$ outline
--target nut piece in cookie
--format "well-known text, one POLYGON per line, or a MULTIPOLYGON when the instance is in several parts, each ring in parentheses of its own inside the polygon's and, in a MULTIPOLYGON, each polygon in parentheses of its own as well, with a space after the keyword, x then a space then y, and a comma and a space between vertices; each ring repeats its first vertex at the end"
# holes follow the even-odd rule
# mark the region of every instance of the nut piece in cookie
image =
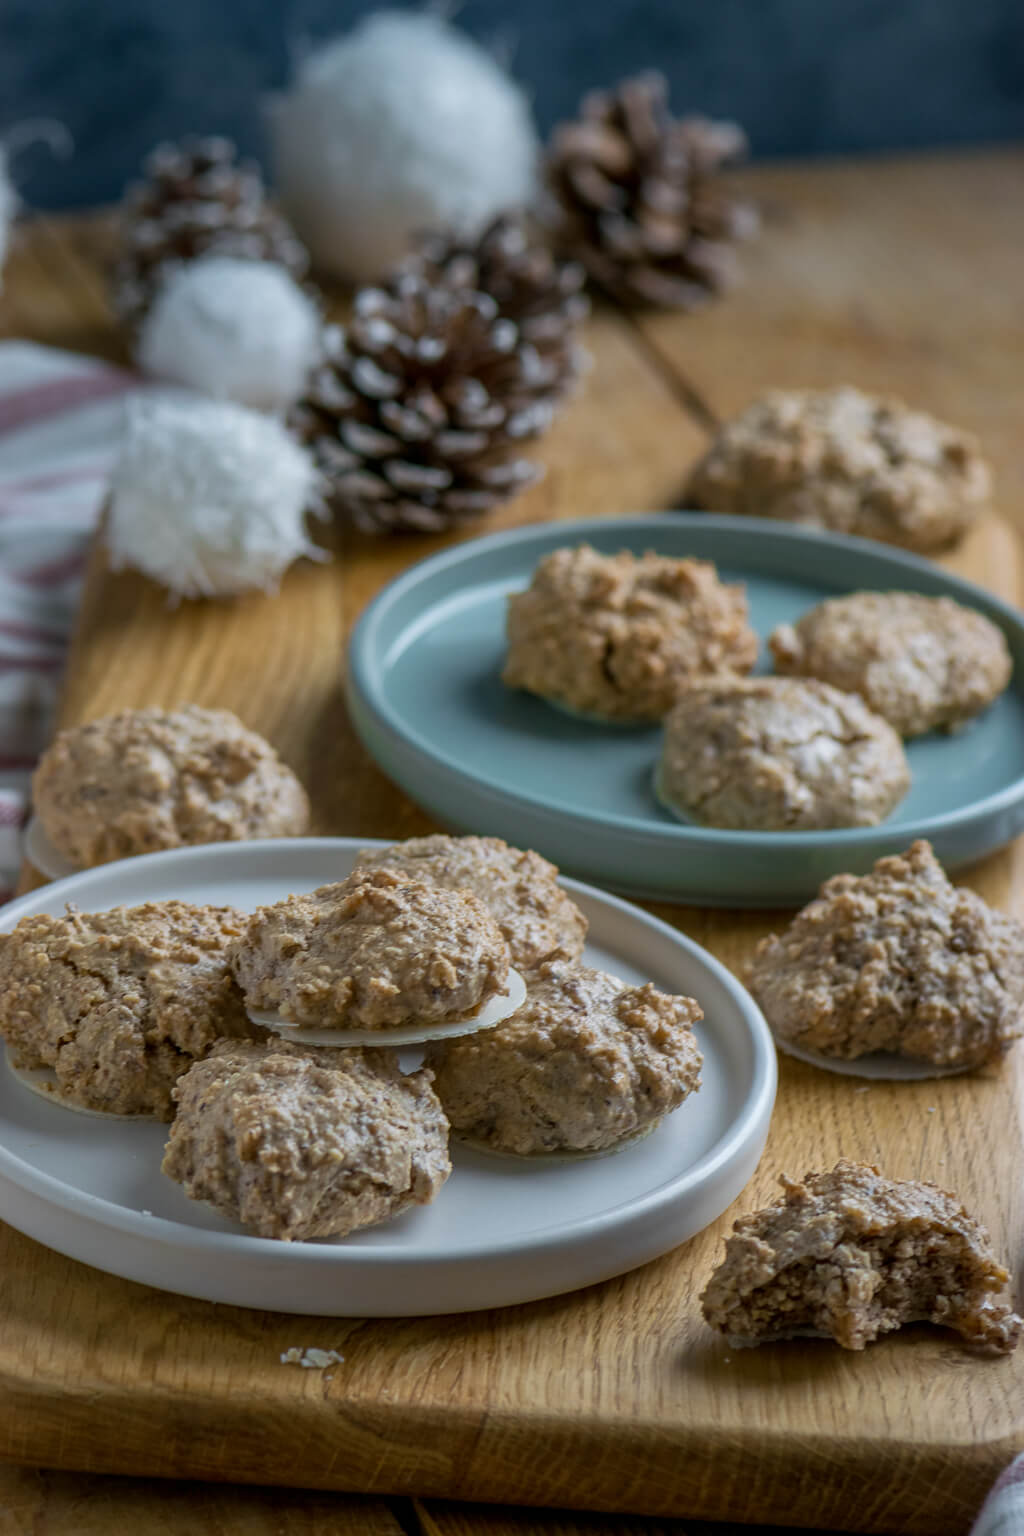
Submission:
POLYGON ((453 890, 464 890, 482 902, 499 926, 509 948, 511 963, 521 970, 530 970, 546 960, 577 960, 583 951, 588 924, 584 915, 557 883, 558 868, 535 852, 516 849, 497 837, 451 836, 440 834, 408 840, 384 849, 363 849, 357 858, 356 870, 386 867, 415 880, 453 890))
POLYGON ((402 1076, 394 1052, 305 1048, 278 1041, 264 1044, 223 1042, 183 1078, 174 1092, 178 1107, 161 1167, 187 1194, 265 1236, 286 1241, 335 1236, 394 1218, 409 1207, 431 1202, 449 1175, 448 1126, 426 1070, 402 1076))
POLYGON ((273 1011, 296 1025, 320 1029, 386 1030, 403 1026, 453 1022, 470 1017, 506 989, 509 967, 508 948, 496 923, 475 896, 412 880, 389 869, 356 870, 345 881, 295 896, 255 912, 231 959, 249 1009, 273 1011))
POLYGON ((842 1160, 829 1172, 807 1174, 801 1183, 782 1177, 784 1197, 773 1205, 735 1221, 723 1260, 712 1274, 701 1299, 705 1320, 738 1348, 804 1335, 830 1337, 846 1349, 859 1350, 881 1335, 920 1320, 954 1329, 982 1353, 1005 1354, 1015 1349, 1023 1325, 1004 1294, 1009 1275, 992 1253, 987 1233, 950 1194, 927 1182, 889 1180, 874 1167, 842 1160))
POLYGON ((927 842, 917 841, 903 854, 880 859, 867 876, 833 876, 780 935, 770 935, 758 945, 745 979, 778 1040, 824 1055, 849 1060, 883 1050, 944 1067, 973 1068, 999 1059, 1024 1031, 1024 930, 1015 920, 990 908, 975 892, 952 886, 927 842))
POLYGON ((974 437, 893 400, 873 398, 849 386, 820 391, 775 390, 755 400, 741 415, 721 429, 708 452, 692 471, 686 494, 686 504, 715 511, 781 519, 816 528, 868 537, 921 552, 937 550, 960 536, 986 507, 990 496, 990 475, 974 437))
POLYGON ((694 999, 664 994, 651 985, 630 986, 596 969, 549 962, 527 976, 527 1001, 512 1017, 490 1031, 428 1046, 427 1061, 435 1070, 435 1088, 455 1131, 493 1150, 520 1155, 561 1152, 594 1152, 613 1148, 650 1130, 699 1086, 702 1058, 691 1026, 703 1015, 694 999))
POLYGON ((712 563, 648 554, 638 557, 624 551, 608 557, 585 545, 554 551, 538 564, 528 589, 508 597, 508 651, 502 679, 511 688, 524 689, 582 715, 620 723, 655 722, 664 716, 693 680, 725 672, 748 672, 756 660, 759 640, 749 624, 744 588, 722 584, 712 563))
POLYGON ((301 783, 263 738, 246 728, 231 712, 187 706, 174 711, 132 710, 60 732, 41 759, 33 780, 33 804, 53 848, 79 866, 88 867, 143 853, 187 845, 304 834, 309 824, 309 803, 301 783))
POLYGON ((873 825, 884 819, 909 790, 910 772, 900 738, 887 722, 872 712, 858 695, 845 693, 817 680, 760 677, 751 679, 723 679, 695 685, 666 719, 662 753, 656 776, 658 796, 673 813, 710 826, 758 830, 788 830, 873 825))
POLYGON ((195 906, 168 901, 90 914, 70 908, 62 918, 39 914, 23 918, 12 932, 0 936, 0 1026, 13 1067, 54 1069, 57 1097, 93 1111, 172 1118, 171 1092, 176 1080, 220 1038, 255 1035, 227 961, 230 946, 244 931, 246 916, 230 908, 195 906))
POLYGON ((857 693, 904 738, 938 729, 955 730, 987 707, 1008 686, 1013 664, 1003 632, 983 615, 947 597, 934 598, 914 593, 864 591, 826 601, 802 616, 795 625, 780 625, 768 639, 779 674, 817 678, 847 692, 857 693))

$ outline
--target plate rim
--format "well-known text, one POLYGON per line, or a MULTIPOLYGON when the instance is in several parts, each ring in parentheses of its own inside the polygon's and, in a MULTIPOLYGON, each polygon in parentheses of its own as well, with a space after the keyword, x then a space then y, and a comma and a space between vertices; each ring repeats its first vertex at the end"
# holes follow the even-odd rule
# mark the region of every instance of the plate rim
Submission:
MULTIPOLYGON (((73 1190, 52 1175, 35 1168, 0 1142, 0 1177, 45 1200, 48 1205, 138 1240, 156 1241, 181 1253, 193 1250, 215 1255, 223 1250, 238 1258, 293 1260, 313 1267, 339 1265, 356 1269, 367 1266, 439 1268, 447 1264, 500 1260, 514 1254, 518 1260, 551 1246, 551 1227, 541 1228, 533 1237, 509 1239, 457 1251, 430 1249, 415 1253, 375 1248, 371 1242, 350 1248, 338 1243, 284 1243, 257 1235, 191 1227, 166 1218, 133 1212, 100 1196, 73 1190)), ((763 1014, 750 994, 726 966, 690 937, 632 903, 588 883, 560 876, 565 887, 628 914, 687 951, 726 989, 749 1036, 752 1049, 751 1084, 727 1132, 692 1167, 663 1185, 625 1203, 636 1221, 650 1218, 660 1207, 687 1196, 693 1186, 712 1180, 739 1152, 765 1116, 770 1123, 777 1087, 778 1070, 776 1049, 763 1014)), ((340 836, 224 842, 166 850, 99 865, 33 890, 5 905, 0 915, 0 933, 7 932, 54 893, 74 892, 100 875, 127 867, 144 877, 147 867, 203 860, 214 850, 231 860, 284 851, 391 846, 395 840, 340 836)), ((581 1246, 594 1239, 623 1207, 619 1205, 559 1228, 558 1247, 581 1246)))
MULTIPOLYGON (((536 524, 497 532, 430 555, 412 565, 386 585, 361 612, 350 637, 344 685, 349 702, 371 714, 381 728, 400 740, 404 747, 460 785, 485 792, 508 809, 529 808, 531 813, 554 814, 580 831, 610 830, 636 841, 705 851, 716 847, 769 853, 776 850, 853 849, 890 834, 909 843, 959 829, 977 820, 988 820, 1024 803, 1024 774, 1001 790, 957 808, 904 823, 828 829, 770 830, 717 828, 679 821, 655 822, 613 812, 590 812, 513 791, 468 771, 409 726, 374 684, 372 655, 375 636, 391 605, 431 573, 456 567, 490 551, 552 538, 564 532, 566 543, 620 528, 625 530, 672 521, 676 526, 709 528, 781 544, 794 543, 835 553, 844 550, 873 556, 894 567, 936 576, 987 614, 995 614, 1024 650, 1024 620, 1014 607, 971 580, 954 575, 932 561, 879 541, 809 529, 796 524, 747 516, 672 510, 536 524)), ((1015 666, 1016 692, 1024 698, 1024 682, 1015 666)))

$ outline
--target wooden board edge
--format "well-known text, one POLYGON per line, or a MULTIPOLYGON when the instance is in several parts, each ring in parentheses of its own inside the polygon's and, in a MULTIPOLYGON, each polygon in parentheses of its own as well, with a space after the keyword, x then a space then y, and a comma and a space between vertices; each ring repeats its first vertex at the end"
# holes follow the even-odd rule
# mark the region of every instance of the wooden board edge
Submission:
POLYGON ((435 1410, 348 1403, 332 1392, 301 1399, 262 1419, 260 1400, 184 1402, 178 1393, 152 1391, 146 1401, 122 1389, 97 1401, 96 1391, 48 1393, 44 1384, 8 1373, 0 1377, 0 1461, 82 1473, 124 1473, 127 1455, 135 1476, 303 1488, 376 1497, 407 1497, 568 1509, 643 1517, 790 1524, 811 1465, 831 1469, 820 1485, 829 1502, 814 1512, 800 1496, 800 1521, 841 1529, 846 1509, 858 1509, 858 1530, 866 1533, 899 1531, 906 1536, 961 1536, 999 1474, 1024 1444, 1024 1402, 1018 1419, 974 1444, 923 1447, 886 1440, 838 1443, 833 1439, 764 1434, 753 1452, 726 1435, 710 1446, 703 1432, 675 1433, 660 1424, 627 1421, 601 1426, 483 1408, 440 1415, 435 1410), (713 1469, 725 1455, 731 1459, 730 1498, 725 1508, 713 1469), (333 1425, 325 1432, 323 1402, 337 1409, 333 1425))

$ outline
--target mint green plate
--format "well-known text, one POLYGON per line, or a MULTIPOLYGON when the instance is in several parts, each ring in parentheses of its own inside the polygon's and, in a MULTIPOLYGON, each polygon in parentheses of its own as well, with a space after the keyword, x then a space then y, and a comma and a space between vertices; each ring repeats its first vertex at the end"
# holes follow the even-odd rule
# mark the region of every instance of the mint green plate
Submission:
POLYGON ((752 907, 797 905, 812 896, 823 879, 842 870, 861 874, 879 857, 926 836, 947 868, 962 866, 1011 841, 1024 827, 1024 620, 1006 604, 926 561, 865 540, 815 533, 780 523, 705 514, 668 513, 534 526, 473 541, 420 562, 383 590, 364 613, 351 640, 348 675, 349 710, 362 740, 384 771, 443 825, 458 831, 493 834, 543 853, 573 875, 643 897, 715 906, 752 907), (746 583, 753 625, 762 636, 829 596, 860 589, 905 590, 952 597, 985 613, 1005 632, 1016 666, 1009 690, 959 735, 930 735, 907 744, 913 787, 892 816, 878 827, 819 832, 736 832, 680 823, 659 806, 652 787, 661 729, 603 726, 572 718, 530 695, 508 690, 501 682, 506 594, 526 585, 538 560, 553 549, 586 541, 607 554, 623 549, 713 560, 725 580, 746 583))

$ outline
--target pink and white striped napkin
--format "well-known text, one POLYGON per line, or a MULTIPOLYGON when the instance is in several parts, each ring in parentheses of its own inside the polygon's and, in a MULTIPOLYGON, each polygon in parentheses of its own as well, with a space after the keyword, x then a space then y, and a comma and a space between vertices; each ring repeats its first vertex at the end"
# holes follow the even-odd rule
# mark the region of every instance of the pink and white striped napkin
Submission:
POLYGON ((1024 1531, 1024 1453, 1013 1461, 1001 1475, 989 1495, 971 1530, 970 1536, 1021 1536, 1024 1531))
POLYGON ((26 815, 32 767, 51 734, 54 708, 89 548, 120 436, 126 394, 142 385, 135 376, 96 361, 18 341, 0 343, 0 901, 10 896, 21 858, 20 833, 26 815))

